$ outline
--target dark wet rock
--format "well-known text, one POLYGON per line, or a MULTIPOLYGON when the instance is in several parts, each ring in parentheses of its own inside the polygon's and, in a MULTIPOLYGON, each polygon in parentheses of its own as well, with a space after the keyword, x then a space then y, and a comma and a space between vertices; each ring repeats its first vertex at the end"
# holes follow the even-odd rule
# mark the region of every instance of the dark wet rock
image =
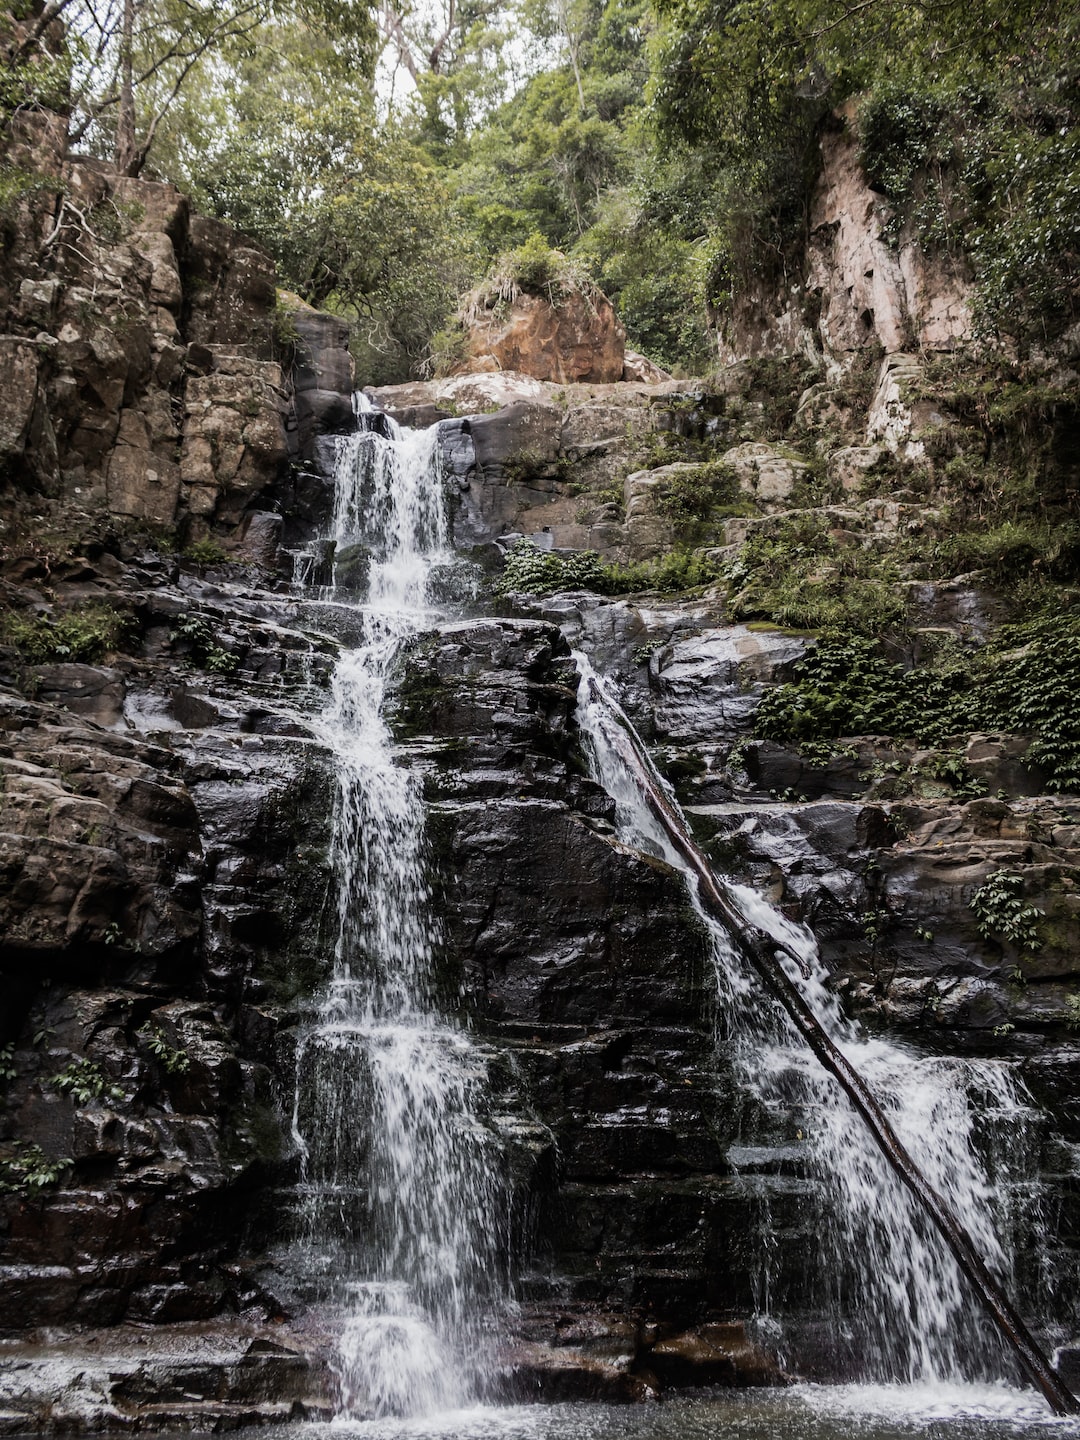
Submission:
MULTIPOLYGON (((746 1222, 746 1195, 724 1158, 736 1117, 717 1072, 709 1014, 711 987, 705 941, 676 876, 661 862, 628 851, 611 837, 609 801, 582 774, 574 720, 577 674, 559 630, 544 622, 490 620, 449 626, 418 641, 408 659, 393 711, 400 736, 424 735, 432 766, 428 772, 429 834, 440 882, 446 936, 445 984, 463 992, 478 1033, 512 1054, 528 1110, 553 1139, 556 1161, 533 1169, 528 1198, 543 1261, 526 1261, 521 1291, 534 1304, 618 1306, 626 1324, 660 1316, 677 1329, 746 1304, 748 1274, 726 1237, 746 1222)), ((595 1355, 587 1364, 561 1353, 541 1360, 530 1351, 520 1372, 544 1394, 641 1396, 643 1380, 595 1355)))
POLYGON ((695 740, 732 743, 747 731, 765 685, 784 682, 805 650, 805 639, 762 627, 752 631, 743 626, 730 626, 683 639, 677 638, 654 653, 649 663, 655 674, 654 721, 659 738, 676 741, 695 740))
POLYGON ((89 1433, 177 1429, 216 1433, 245 1426, 330 1418, 333 1386, 327 1365, 327 1337, 241 1323, 195 1324, 181 1322, 164 1329, 118 1327, 66 1336, 62 1349, 38 1339, 0 1343, 0 1421, 6 1433, 89 1433))
POLYGON ((124 566, 108 555, 62 567, 53 581, 59 591, 86 593, 110 585, 131 609, 142 652, 110 667, 64 664, 15 668, 12 678, 32 690, 34 699, 0 688, 0 866, 0 970, 7 997, 2 1037, 14 1055, 0 1113, 0 1165, 35 1145, 52 1176, 43 1186, 11 1184, 0 1200, 0 1330, 43 1325, 175 1324, 246 1308, 273 1316, 280 1302, 243 1274, 274 1225, 256 1203, 269 1178, 289 1165, 279 1083, 296 994, 313 989, 326 954, 321 932, 329 806, 325 763, 291 694, 321 692, 335 644, 292 630, 293 608, 264 593, 173 574, 183 588, 160 578, 150 560, 124 566), (222 674, 194 668, 211 656, 181 626, 194 613, 227 660, 222 674))
POLYGON ((290 449, 294 458, 309 464, 318 461, 316 443, 319 436, 350 431, 354 425, 352 394, 354 387, 354 367, 348 348, 348 326, 340 318, 299 305, 288 311, 296 333, 294 344, 295 357, 292 376, 294 425, 290 431, 290 449))
POLYGON ((784 1381, 775 1359, 750 1341, 743 1325, 735 1323, 712 1323, 658 1339, 648 1351, 648 1362, 653 1373, 666 1385, 775 1385, 784 1381))
POLYGON ((30 682, 37 698, 108 728, 116 727, 123 713, 125 687, 123 673, 117 669, 78 664, 56 664, 34 666, 30 682))

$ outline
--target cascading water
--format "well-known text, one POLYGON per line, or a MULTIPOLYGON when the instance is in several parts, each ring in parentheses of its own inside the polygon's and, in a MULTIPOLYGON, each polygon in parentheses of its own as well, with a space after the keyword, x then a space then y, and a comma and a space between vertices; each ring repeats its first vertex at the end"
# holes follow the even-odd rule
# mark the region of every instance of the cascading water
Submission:
POLYGON ((335 479, 334 554, 359 553, 368 564, 367 597, 358 610, 362 643, 340 657, 330 703, 317 728, 338 764, 333 860, 339 909, 332 975, 298 1047, 294 1135, 303 1160, 303 1266, 325 1300, 343 1312, 344 1324, 336 1364, 343 1415, 417 1414, 459 1406, 482 1390, 493 1318, 498 1311, 502 1200, 494 1135, 482 1122, 486 1075, 482 1057, 462 1031, 449 1025, 439 1012, 435 968, 439 936, 425 873, 422 777, 397 759, 382 708, 400 646, 436 618, 429 607, 432 572, 450 561, 436 430, 404 432, 359 397, 357 433, 340 441, 335 479))
MULTIPOLYGON (((828 1282, 838 1350, 846 1348, 865 1378, 913 1383, 955 1382, 999 1376, 1006 1365, 1001 1342, 972 1301, 949 1249, 893 1174, 839 1086, 801 1041, 780 1006, 762 994, 724 927, 700 911, 711 935, 720 1002, 718 1010, 740 1080, 767 1110, 797 1114, 804 1139, 805 1163, 826 1203, 820 1233, 822 1272, 828 1282)), ((901 1140, 969 1233, 991 1273, 1006 1284, 1013 1278, 1011 1257, 1001 1237, 1008 1234, 1008 1217, 995 1210, 995 1200, 1011 1191, 1007 1143, 997 1147, 989 1164, 977 1132, 988 1114, 999 1128, 1014 1135, 1030 1125, 1034 1107, 1010 1068, 996 1062, 920 1057, 890 1042, 866 1037, 842 1015, 811 936, 746 887, 727 885, 727 892, 746 921, 787 947, 801 963, 784 966, 835 1042, 876 1092, 901 1140)), ((629 723, 584 656, 578 657, 582 678, 578 717, 592 755, 595 776, 616 802, 619 830, 624 840, 664 858, 685 874, 696 901, 691 875, 622 757, 617 732, 629 723)))

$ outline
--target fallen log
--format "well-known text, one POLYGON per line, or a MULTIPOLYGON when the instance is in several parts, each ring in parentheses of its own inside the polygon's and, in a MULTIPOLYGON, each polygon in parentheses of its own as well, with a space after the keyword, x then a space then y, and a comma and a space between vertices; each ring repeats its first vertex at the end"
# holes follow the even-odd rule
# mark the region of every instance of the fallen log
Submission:
POLYGON ((692 837, 683 816, 664 789, 639 736, 607 700, 595 678, 589 676, 589 693, 616 721, 621 756, 635 778, 670 841, 695 880, 702 908, 723 925, 760 978, 776 997, 823 1066, 834 1076, 860 1115, 896 1175, 936 1227, 968 1281, 1018 1359, 1022 1369, 1043 1394, 1055 1414, 1080 1414, 1080 1404, 1040 1349, 1017 1311, 987 1268, 969 1236, 939 1192, 926 1179, 900 1139, 872 1091, 826 1031, 778 958, 778 952, 790 954, 802 968, 802 962, 785 946, 749 923, 723 890, 708 861, 692 837))

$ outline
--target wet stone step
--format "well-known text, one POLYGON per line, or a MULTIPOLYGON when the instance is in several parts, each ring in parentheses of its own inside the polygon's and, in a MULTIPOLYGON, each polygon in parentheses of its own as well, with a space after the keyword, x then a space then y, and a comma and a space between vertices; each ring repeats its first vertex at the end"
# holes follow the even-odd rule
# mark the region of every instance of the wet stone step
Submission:
POLYGON ((797 1145, 770 1145, 733 1145, 727 1149, 727 1158, 731 1166, 741 1175, 780 1175, 801 1176, 806 1172, 807 1156, 805 1147, 797 1145))

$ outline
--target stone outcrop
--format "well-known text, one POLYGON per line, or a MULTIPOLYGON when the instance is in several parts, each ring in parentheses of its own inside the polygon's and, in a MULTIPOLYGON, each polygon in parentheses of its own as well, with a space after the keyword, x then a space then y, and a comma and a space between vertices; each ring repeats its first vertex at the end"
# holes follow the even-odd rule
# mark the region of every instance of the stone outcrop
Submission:
MULTIPOLYGON (((352 379, 343 326, 304 308, 294 330, 299 363, 296 406, 281 360, 290 360, 289 336, 274 339, 278 318, 273 268, 268 256, 227 226, 192 214, 186 199, 171 185, 117 176, 105 162, 55 155, 55 189, 35 190, 16 220, 18 243, 0 294, 0 465, 10 485, 60 501, 75 516, 106 515, 196 538, 214 529, 228 536, 287 479, 289 453, 311 451, 313 415, 326 430, 347 422, 352 379)), ((38 168, 48 162, 50 130, 40 125, 38 168)))
POLYGON ((639 352, 629 350, 624 353, 623 371, 620 377, 621 381, 647 384, 665 383, 673 378, 671 374, 639 352))
POLYGON ((509 301, 494 301, 469 321, 465 333, 465 356, 456 367, 457 372, 512 371, 555 383, 609 383, 623 380, 626 332, 609 300, 594 287, 569 289, 553 300, 544 295, 522 291, 509 301))
POLYGON ((32 1342, 0 1341, 0 1423, 6 1433, 92 1434, 150 1430, 218 1433, 242 1427, 331 1418, 327 1337, 285 1335, 280 1327, 233 1321, 211 1324, 194 1322, 163 1327, 113 1327, 66 1336, 62 1352, 32 1342))
POLYGON ((355 388, 354 364, 347 348, 349 326, 338 318, 315 310, 293 296, 287 296, 288 311, 295 334, 293 345, 294 356, 291 379, 295 425, 290 434, 290 450, 293 458, 307 464, 316 463, 319 458, 318 444, 320 437, 341 433, 350 429, 353 423, 352 394, 355 388))
POLYGON ((288 629, 288 616, 234 583, 202 581, 191 569, 100 548, 74 560, 20 567, 22 601, 45 582, 60 607, 106 599, 128 615, 123 648, 107 663, 29 663, 14 647, 0 650, 2 933, 0 968, 7 997, 3 1036, 7 1048, 0 1130, 2 1160, 0 1330, 62 1324, 193 1321, 251 1308, 272 1317, 279 1306, 252 1275, 251 1236, 259 1232, 258 1196, 287 1158, 275 1080, 291 1022, 289 1004, 318 966, 321 904, 311 879, 324 864, 325 774, 306 729, 290 716, 289 695, 326 679, 335 646, 288 629))
MULTIPOLYGON (((459 547, 481 550, 504 537, 525 534, 546 548, 591 548, 613 558, 635 558, 644 551, 624 519, 626 475, 639 472, 635 461, 656 438, 700 437, 719 424, 715 397, 704 395, 696 382, 666 381, 648 385, 626 382, 598 385, 558 385, 511 373, 481 374, 370 390, 375 402, 404 424, 438 424, 446 467, 457 483, 459 496, 454 513, 454 540, 459 547)), ((662 525, 651 538, 649 554, 658 553, 671 529, 662 525)))
POLYGON ((883 232, 889 208, 886 198, 872 190, 860 165, 852 112, 848 108, 836 115, 820 140, 821 169, 811 198, 801 278, 792 286, 786 276, 773 283, 764 281, 737 302, 732 314, 721 319, 720 360, 731 362, 748 356, 795 353, 822 354, 829 365, 842 366, 861 350, 879 348, 890 354, 911 349, 948 350, 972 338, 971 272, 963 257, 926 255, 914 237, 902 230, 896 245, 883 232))

